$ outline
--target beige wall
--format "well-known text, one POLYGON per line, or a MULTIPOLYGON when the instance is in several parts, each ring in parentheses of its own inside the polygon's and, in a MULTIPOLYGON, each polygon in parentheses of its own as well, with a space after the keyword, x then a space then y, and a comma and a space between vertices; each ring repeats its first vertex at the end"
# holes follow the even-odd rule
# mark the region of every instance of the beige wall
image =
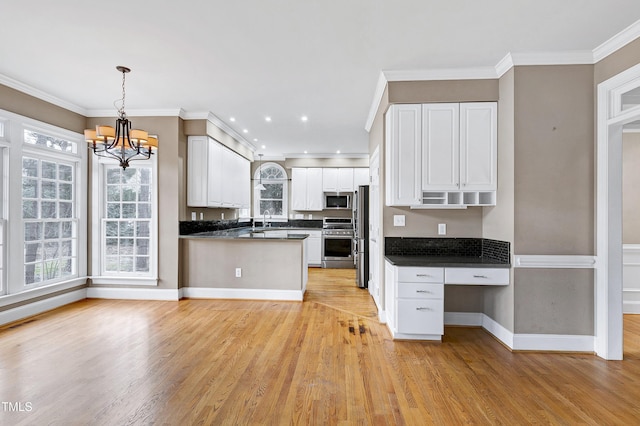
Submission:
MULTIPOLYGON (((182 140, 184 144, 184 138, 180 136, 180 117, 129 117, 134 127, 146 129, 149 133, 158 135, 158 142, 159 146, 157 154, 158 172, 158 269, 159 282, 158 289, 178 289, 178 275, 179 253, 178 239, 179 233, 178 227, 180 206, 180 200, 185 196, 181 194, 184 186, 181 165, 184 159, 179 153, 185 151, 179 147, 182 140)), ((90 128, 98 124, 115 122, 115 118, 102 117, 87 119, 86 126, 90 128)), ((89 258, 93 255, 90 251, 89 258)))
POLYGON ((496 79, 488 79, 486 80, 455 80, 433 81, 417 81, 391 82, 388 84, 389 96, 388 103, 415 103, 448 102, 465 102, 498 101, 498 89, 499 81, 496 79))
POLYGON ((85 117, 81 115, 52 104, 33 97, 6 86, 0 85, 0 108, 7 111, 37 120, 75 132, 83 133, 85 126, 85 117))
POLYGON ((623 205, 623 244, 640 244, 640 167, 637 166, 640 164, 640 133, 623 133, 623 159, 622 170, 623 174, 622 183, 623 205))
POLYGON ((596 64, 594 73, 595 79, 595 83, 598 84, 640 63, 640 37, 612 54, 608 56, 596 64))
POLYGON ((572 65, 568 66, 528 66, 515 68, 515 238, 516 254, 555 255, 594 255, 594 175, 595 171, 594 144, 594 126, 593 65, 572 65))
MULTIPOLYGON (((514 102, 515 98, 515 73, 512 68, 500 80, 499 87, 500 97, 498 103, 498 174, 497 203, 495 207, 483 207, 483 237, 510 242, 512 254, 516 248, 514 244, 515 197, 514 186, 514 166, 515 132, 514 128, 515 118, 514 102)), ((513 333, 514 327, 514 274, 512 267, 510 281, 511 285, 503 287, 486 287, 484 293, 484 313, 513 333)))

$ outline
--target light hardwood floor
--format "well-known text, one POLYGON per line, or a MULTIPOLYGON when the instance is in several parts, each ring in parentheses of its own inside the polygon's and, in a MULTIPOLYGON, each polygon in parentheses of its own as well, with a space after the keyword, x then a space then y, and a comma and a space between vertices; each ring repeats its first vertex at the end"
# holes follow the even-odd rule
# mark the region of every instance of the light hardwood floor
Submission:
POLYGON ((0 402, 24 403, 22 413, 0 408, 0 425, 134 425, 164 424, 173 425, 386 424, 395 425, 456 424, 640 424, 640 316, 625 317, 625 361, 606 361, 587 354, 512 353, 482 329, 447 327, 443 343, 393 342, 385 326, 377 322, 375 306, 366 292, 354 286, 354 271, 312 269, 305 302, 190 300, 174 302, 86 300, 0 329, 0 402))

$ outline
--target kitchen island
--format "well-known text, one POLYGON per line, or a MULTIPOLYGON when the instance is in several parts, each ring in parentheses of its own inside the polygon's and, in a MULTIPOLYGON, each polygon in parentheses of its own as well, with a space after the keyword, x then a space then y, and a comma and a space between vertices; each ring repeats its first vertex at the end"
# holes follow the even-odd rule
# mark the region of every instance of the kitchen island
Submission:
POLYGON ((306 242, 308 235, 302 231, 274 232, 268 229, 255 229, 248 227, 229 230, 204 232, 181 236, 183 262, 184 268, 181 272, 181 289, 183 297, 196 298, 285 300, 302 301, 304 296, 308 277, 307 246, 306 242))

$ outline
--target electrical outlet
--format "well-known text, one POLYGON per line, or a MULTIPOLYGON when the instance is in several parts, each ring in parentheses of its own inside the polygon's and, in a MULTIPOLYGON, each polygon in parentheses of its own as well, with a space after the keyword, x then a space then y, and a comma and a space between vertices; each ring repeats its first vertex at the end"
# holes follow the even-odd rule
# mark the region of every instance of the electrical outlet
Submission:
POLYGON ((438 224, 438 235, 446 235, 446 224, 438 224))
POLYGON ((203 212, 200 212, 200 220, 203 220, 204 219, 204 215, 203 212))
POLYGON ((221 213, 221 220, 224 220, 224 213, 221 213))
POLYGON ((196 220, 196 212, 194 211, 192 212, 191 213, 191 220, 194 221, 196 220))
POLYGON ((395 215, 393 216, 394 226, 404 227, 405 225, 405 215, 395 215))
POLYGON ((236 268, 235 271, 235 277, 239 277, 238 278, 242 276, 242 269, 240 268, 236 268))

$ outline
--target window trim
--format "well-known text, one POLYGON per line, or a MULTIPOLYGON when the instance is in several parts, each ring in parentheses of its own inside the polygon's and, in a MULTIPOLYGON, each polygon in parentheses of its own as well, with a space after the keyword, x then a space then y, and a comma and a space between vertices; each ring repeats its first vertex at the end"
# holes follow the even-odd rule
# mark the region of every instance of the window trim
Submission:
MULTIPOLYGON (((283 215, 270 215, 270 221, 288 221, 289 201, 288 198, 289 188, 288 181, 289 183, 288 175, 285 168, 279 164, 274 162, 268 162, 263 164, 254 171, 254 182, 256 186, 260 179, 261 170, 269 167, 273 167, 280 170, 285 178, 271 179, 262 179, 262 183, 283 183, 283 195, 282 199, 283 205, 283 215)), ((256 189, 254 185, 253 208, 253 214, 254 218, 263 218, 260 214, 260 190, 256 189)))
POLYGON ((103 274, 104 244, 102 230, 105 208, 106 168, 119 167, 114 160, 93 155, 91 160, 92 166, 91 174, 92 186, 92 198, 91 202, 92 214, 91 230, 92 240, 91 280, 92 284, 103 285, 124 285, 157 286, 159 281, 158 274, 158 243, 159 239, 158 224, 158 186, 157 155, 153 155, 150 160, 132 163, 129 167, 134 168, 150 167, 152 175, 152 198, 151 202, 152 206, 150 232, 150 272, 143 275, 135 272, 130 274, 117 273, 103 274))
POLYGON ((0 306, 5 306, 86 284, 87 276, 87 233, 81 231, 87 228, 87 149, 81 149, 84 145, 84 138, 82 134, 65 129, 4 110, 0 110, 0 119, 5 125, 3 137, 0 141, 0 160, 3 164, 2 201, 1 217, 5 222, 4 247, 6 252, 3 257, 5 286, 0 291, 0 306), (24 227, 22 217, 22 160, 23 156, 36 156, 41 159, 50 160, 61 160, 72 165, 76 177, 75 196, 75 214, 78 228, 77 243, 77 269, 74 275, 63 279, 38 285, 24 285, 24 227), (76 153, 66 153, 30 144, 24 142, 24 129, 35 130, 48 135, 68 140, 76 143, 78 148, 76 153))

